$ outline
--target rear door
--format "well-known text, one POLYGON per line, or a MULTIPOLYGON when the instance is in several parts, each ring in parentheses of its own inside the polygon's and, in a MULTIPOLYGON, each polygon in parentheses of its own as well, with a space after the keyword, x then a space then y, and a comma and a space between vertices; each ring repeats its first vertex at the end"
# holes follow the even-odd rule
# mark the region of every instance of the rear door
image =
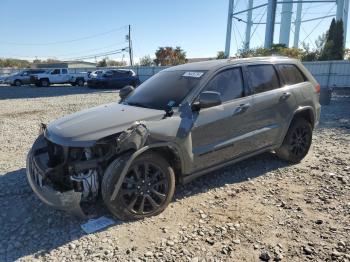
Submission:
POLYGON ((69 80, 70 76, 68 70, 69 69, 61 69, 60 79, 60 83, 67 83, 69 80))
POLYGON ((236 67, 223 70, 215 75, 206 86, 203 91, 215 91, 221 93, 222 104, 214 107, 200 110, 191 132, 192 138, 192 144, 194 159, 194 171, 198 171, 217 164, 223 163, 249 151, 250 151, 249 140, 248 136, 252 129, 252 123, 255 121, 251 112, 252 97, 245 97, 244 84, 241 68, 236 67))
POLYGON ((249 65, 246 67, 248 76, 249 86, 252 93, 253 103, 253 111, 255 119, 255 132, 254 141, 255 149, 257 150, 272 146, 278 143, 285 125, 289 120, 290 113, 294 111, 296 104, 295 98, 291 92, 290 92, 288 87, 281 87, 282 83, 273 64, 259 64, 255 65, 249 65))

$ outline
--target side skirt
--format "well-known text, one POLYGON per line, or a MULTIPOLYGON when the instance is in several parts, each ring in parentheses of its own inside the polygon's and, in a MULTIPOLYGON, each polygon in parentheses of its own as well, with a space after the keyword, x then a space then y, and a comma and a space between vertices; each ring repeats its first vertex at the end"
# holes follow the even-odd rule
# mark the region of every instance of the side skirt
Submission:
POLYGON ((184 184, 188 183, 197 178, 201 176, 216 170, 220 169, 238 162, 256 155, 258 155, 262 153, 274 150, 277 147, 274 145, 275 146, 271 146, 265 147, 259 150, 252 153, 247 154, 228 161, 205 169, 206 170, 200 170, 191 174, 185 175, 182 176, 182 183, 184 184))

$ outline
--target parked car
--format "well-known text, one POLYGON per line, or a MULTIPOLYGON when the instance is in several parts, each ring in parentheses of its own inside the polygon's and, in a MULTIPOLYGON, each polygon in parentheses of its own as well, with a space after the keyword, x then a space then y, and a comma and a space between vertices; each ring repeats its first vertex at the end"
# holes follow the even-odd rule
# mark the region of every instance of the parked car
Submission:
POLYGON ((102 72, 104 73, 97 74, 97 76, 89 79, 87 82, 87 86, 91 88, 114 88, 118 89, 122 88, 127 85, 130 85, 135 87, 139 85, 140 81, 138 77, 134 71, 133 70, 125 69, 112 69, 114 70, 109 70, 102 72))
POLYGON ((320 115, 319 93, 321 87, 302 64, 297 60, 281 57, 267 57, 229 60, 217 60, 181 65, 166 69, 150 78, 134 90, 128 86, 129 93, 124 93, 121 101, 88 109, 62 118, 42 127, 43 131, 34 143, 27 157, 27 177, 30 185, 39 198, 50 206, 84 216, 80 203, 95 200, 101 193, 105 204, 113 215, 124 220, 139 219, 161 213, 172 199, 176 183, 186 183, 204 174, 266 151, 274 151, 277 156, 292 163, 297 163, 305 157, 311 145, 313 129, 318 123, 320 115))
POLYGON ((100 77, 104 72, 104 70, 96 70, 92 72, 88 75, 89 78, 93 78, 100 77))
POLYGON ((32 84, 34 84, 37 86, 47 87, 51 85, 52 84, 70 84, 73 86, 77 85, 79 86, 83 86, 87 79, 88 78, 87 73, 76 73, 74 74, 69 72, 67 68, 53 68, 55 69, 50 69, 42 73, 35 74, 31 75, 30 79, 32 84))
POLYGON ((39 69, 35 69, 31 70, 24 70, 17 73, 13 74, 9 76, 4 79, 4 83, 7 84, 14 86, 20 86, 25 84, 29 84, 31 83, 30 79, 31 75, 35 74, 39 74, 45 72, 45 70, 39 69))

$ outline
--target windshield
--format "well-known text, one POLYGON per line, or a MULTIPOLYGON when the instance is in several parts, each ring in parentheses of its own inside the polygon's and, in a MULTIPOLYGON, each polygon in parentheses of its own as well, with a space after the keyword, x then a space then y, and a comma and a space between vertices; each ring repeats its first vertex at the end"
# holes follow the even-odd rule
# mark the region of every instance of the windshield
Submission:
POLYGON ((182 70, 177 71, 162 71, 152 77, 143 83, 138 87, 127 97, 123 103, 131 105, 161 110, 166 110, 170 107, 178 107, 179 105, 189 92, 196 87, 203 77, 205 71, 192 71, 190 72, 182 70))

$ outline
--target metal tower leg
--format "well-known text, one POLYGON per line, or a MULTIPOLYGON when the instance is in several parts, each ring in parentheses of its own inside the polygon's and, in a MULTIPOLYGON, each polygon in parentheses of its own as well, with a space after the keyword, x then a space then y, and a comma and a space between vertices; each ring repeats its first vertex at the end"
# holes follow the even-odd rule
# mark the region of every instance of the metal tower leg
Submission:
POLYGON ((244 48, 245 50, 249 50, 250 46, 251 29, 252 25, 252 14, 253 10, 251 9, 253 6, 253 0, 249 0, 248 4, 247 19, 246 30, 245 35, 245 39, 244 48))
POLYGON ((282 6, 281 19, 280 34, 279 39, 279 43, 285 44, 287 48, 288 46, 289 48, 289 43, 291 24, 292 14, 293 4, 289 1, 291 0, 284 0, 282 6))
POLYGON ((295 23, 294 41, 293 47, 296 48, 300 47, 299 46, 299 39, 301 23, 302 6, 302 2, 298 2, 297 5, 297 9, 295 23))
POLYGON ((277 0, 270 0, 268 1, 267 10, 267 18, 266 22, 265 39, 264 46, 265 48, 269 48, 271 47, 273 43, 274 27, 275 22, 276 8, 277 0))
POLYGON ((233 10, 234 0, 229 0, 228 14, 227 23, 226 41, 225 46, 225 57, 228 58, 229 58, 230 54, 231 34, 232 28, 232 16, 233 10))

